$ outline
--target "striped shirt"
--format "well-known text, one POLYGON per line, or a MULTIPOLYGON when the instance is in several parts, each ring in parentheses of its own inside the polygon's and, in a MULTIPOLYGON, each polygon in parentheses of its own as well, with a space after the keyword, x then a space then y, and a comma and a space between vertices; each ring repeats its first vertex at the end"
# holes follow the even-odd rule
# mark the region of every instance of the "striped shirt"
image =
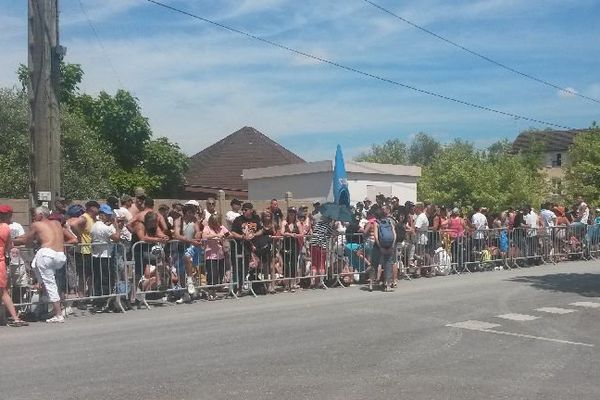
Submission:
POLYGON ((312 236, 309 243, 313 246, 318 246, 323 248, 327 248, 330 239, 333 233, 333 229, 330 221, 326 220, 319 220, 314 226, 312 236))

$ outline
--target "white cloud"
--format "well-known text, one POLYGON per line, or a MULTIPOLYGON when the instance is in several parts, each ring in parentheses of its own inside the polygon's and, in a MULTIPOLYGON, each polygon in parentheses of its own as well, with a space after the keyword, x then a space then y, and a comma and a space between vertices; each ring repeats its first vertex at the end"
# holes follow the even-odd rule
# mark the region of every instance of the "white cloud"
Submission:
POLYGON ((559 97, 564 98, 571 98, 575 97, 578 93, 574 88, 570 87, 565 87, 564 90, 558 90, 557 94, 558 94, 559 97))

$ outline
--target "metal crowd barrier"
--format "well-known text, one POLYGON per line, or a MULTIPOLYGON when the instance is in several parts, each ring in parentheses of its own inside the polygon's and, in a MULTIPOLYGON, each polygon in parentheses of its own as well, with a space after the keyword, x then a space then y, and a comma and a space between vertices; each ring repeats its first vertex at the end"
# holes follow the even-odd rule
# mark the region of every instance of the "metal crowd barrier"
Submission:
MULTIPOLYGON (((335 234, 322 249, 310 236, 272 236, 251 242, 224 238, 221 242, 223 253, 206 250, 216 243, 204 242, 199 248, 175 241, 158 244, 138 242, 129 247, 126 243, 101 243, 65 245, 66 265, 54 274, 65 306, 90 305, 99 310, 110 305, 121 312, 136 300, 149 308, 148 301, 187 300, 189 281, 197 297, 233 297, 246 293, 255 296, 272 292, 283 287, 284 291, 293 291, 299 288, 345 286, 351 283, 365 283, 380 276, 378 252, 370 238, 360 234, 335 234)), ((568 226, 541 228, 500 228, 466 232, 461 236, 454 236, 449 230, 408 232, 404 241, 396 243, 391 252, 394 282, 415 277, 472 273, 476 271, 510 269, 545 263, 550 264, 571 260, 600 258, 600 225, 573 224, 568 226)), ((34 257, 34 249, 19 247, 12 249, 7 263, 12 297, 16 307, 22 310, 42 313, 49 308, 37 285, 31 264, 34 257)))
MULTIPOLYGON (((121 301, 127 298, 127 292, 132 285, 127 282, 128 268, 125 257, 125 245, 121 243, 93 243, 89 244, 66 245, 64 250, 67 260, 63 267, 55 271, 55 279, 62 302, 67 306, 77 305, 87 307, 90 303, 94 310, 100 311, 111 306, 120 311, 126 311, 121 301)), ((15 247, 10 252, 9 263, 10 289, 13 301, 18 309, 40 315, 46 314, 48 310, 48 299, 44 295, 34 269, 34 249, 23 247, 15 247)))

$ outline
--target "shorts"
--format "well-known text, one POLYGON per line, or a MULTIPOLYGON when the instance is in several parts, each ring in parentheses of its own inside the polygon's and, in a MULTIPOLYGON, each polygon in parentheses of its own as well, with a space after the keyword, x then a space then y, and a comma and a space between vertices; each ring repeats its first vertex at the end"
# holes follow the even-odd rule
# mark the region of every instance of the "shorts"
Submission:
POLYGON ((32 263, 34 270, 39 281, 43 282, 45 288, 51 302, 55 302, 60 301, 60 297, 58 293, 58 289, 55 277, 55 271, 65 266, 67 258, 63 252, 57 252, 48 248, 41 248, 36 254, 32 263))
POLYGON ((326 249, 318 246, 312 246, 311 249, 311 270, 315 272, 318 271, 321 273, 324 273, 326 266, 326 259, 327 253, 326 249))
POLYGON ((202 248, 195 246, 190 246, 186 248, 184 255, 186 257, 191 258, 192 262, 193 265, 196 266, 200 265, 204 260, 203 259, 204 252, 202 248))

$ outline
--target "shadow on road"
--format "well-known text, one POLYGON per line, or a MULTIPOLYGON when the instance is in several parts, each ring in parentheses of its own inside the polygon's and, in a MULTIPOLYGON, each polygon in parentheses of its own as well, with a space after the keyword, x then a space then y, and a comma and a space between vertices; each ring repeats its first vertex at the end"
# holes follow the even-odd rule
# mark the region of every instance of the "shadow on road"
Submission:
POLYGON ((574 273, 561 273, 559 274, 552 274, 540 276, 521 276, 509 279, 509 281, 516 282, 528 283, 533 287, 538 289, 576 293, 586 297, 600 297, 600 274, 584 273, 580 274, 574 273))

